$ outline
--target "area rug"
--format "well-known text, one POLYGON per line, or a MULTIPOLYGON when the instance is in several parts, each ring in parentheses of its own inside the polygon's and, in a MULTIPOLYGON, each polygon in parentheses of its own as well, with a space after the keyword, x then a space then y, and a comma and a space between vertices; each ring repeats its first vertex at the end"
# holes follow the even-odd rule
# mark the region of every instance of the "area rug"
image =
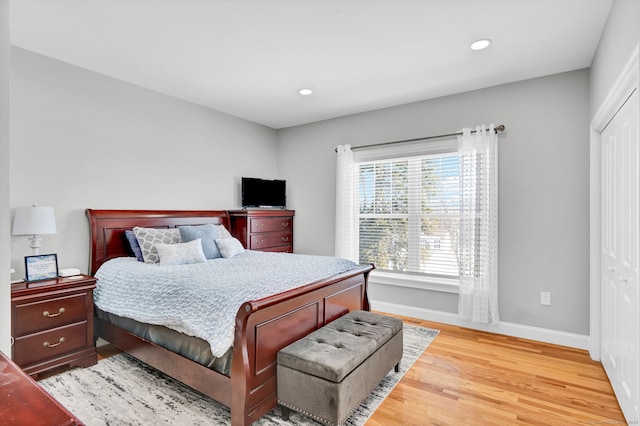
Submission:
MULTIPOLYGON (((126 354, 121 353, 102 360, 93 367, 70 370, 37 382, 88 426, 161 425, 230 425, 230 410, 224 406, 126 354)), ((362 425, 366 421, 438 334, 435 330, 404 324, 404 352, 399 374, 392 370, 360 405, 349 419, 348 425, 362 425)), ((253 424, 256 425, 318 425, 315 421, 299 413, 293 413, 288 421, 281 420, 279 408, 275 408, 253 424)))

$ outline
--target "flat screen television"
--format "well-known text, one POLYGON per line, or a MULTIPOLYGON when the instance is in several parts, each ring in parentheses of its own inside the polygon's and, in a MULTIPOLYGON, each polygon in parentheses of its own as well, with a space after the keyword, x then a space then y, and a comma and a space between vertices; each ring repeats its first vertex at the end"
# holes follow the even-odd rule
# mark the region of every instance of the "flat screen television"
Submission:
POLYGON ((257 207, 262 208, 279 208, 284 209, 286 206, 286 180, 271 180, 255 178, 242 177, 242 207, 245 208, 257 207))

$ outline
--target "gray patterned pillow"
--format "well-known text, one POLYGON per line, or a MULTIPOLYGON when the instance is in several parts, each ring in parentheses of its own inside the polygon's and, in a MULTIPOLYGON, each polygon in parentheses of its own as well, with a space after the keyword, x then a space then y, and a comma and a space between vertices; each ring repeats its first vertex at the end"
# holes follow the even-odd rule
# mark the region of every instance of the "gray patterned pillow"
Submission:
POLYGON ((181 238, 179 230, 175 228, 162 229, 150 228, 134 227, 133 230, 140 246, 145 263, 159 263, 159 258, 157 249, 154 245, 158 244, 172 244, 181 243, 181 238))

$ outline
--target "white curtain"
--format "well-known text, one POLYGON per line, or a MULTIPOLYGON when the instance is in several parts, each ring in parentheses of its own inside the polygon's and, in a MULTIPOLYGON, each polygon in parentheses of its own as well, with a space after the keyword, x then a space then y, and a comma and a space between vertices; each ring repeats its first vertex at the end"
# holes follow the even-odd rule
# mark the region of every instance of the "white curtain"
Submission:
POLYGON ((497 148, 499 142, 492 123, 488 128, 484 125, 476 128, 474 133, 469 129, 463 129, 463 135, 458 137, 459 147, 461 197, 460 261, 460 281, 459 314, 462 318, 475 322, 496 324, 499 320, 498 311, 498 187, 497 148))
POLYGON ((345 258, 358 263, 355 239, 356 234, 354 210, 355 212, 354 179, 354 165, 353 154, 350 145, 339 145, 337 149, 336 199, 335 256, 345 258))

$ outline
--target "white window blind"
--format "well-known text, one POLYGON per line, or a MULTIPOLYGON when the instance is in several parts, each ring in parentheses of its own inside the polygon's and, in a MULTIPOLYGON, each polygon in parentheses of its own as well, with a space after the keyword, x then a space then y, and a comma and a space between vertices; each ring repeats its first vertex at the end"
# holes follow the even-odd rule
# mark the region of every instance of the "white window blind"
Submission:
POLYGON ((377 269, 403 273, 458 277, 459 270, 460 188, 458 176, 459 165, 457 152, 449 152, 362 161, 356 163, 356 177, 359 262, 374 263, 377 269))

